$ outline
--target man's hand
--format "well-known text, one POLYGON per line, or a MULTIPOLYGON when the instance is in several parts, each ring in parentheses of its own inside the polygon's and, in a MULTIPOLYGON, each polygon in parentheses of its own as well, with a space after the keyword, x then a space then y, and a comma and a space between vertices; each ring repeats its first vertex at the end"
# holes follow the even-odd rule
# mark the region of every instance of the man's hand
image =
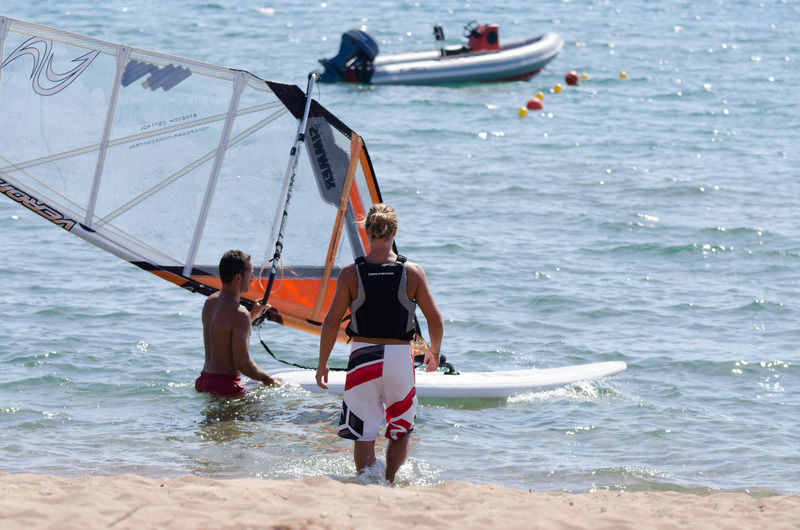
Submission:
POLYGON ((328 384, 327 386, 329 369, 328 369, 327 365, 319 365, 316 371, 316 382, 319 387, 324 389, 328 389, 328 384))
POLYGON ((250 318, 251 322, 253 322, 264 314, 267 310, 271 308, 271 305, 268 304, 264 305, 258 302, 254 302, 252 307, 250 311, 250 318))
POLYGON ((427 365, 425 372, 430 372, 438 369, 439 363, 439 353, 433 354, 430 349, 427 349, 424 356, 423 364, 427 365))
POLYGON ((266 376, 263 380, 262 378, 262 383, 266 386, 279 386, 282 384, 282 380, 279 378, 266 375, 266 376))

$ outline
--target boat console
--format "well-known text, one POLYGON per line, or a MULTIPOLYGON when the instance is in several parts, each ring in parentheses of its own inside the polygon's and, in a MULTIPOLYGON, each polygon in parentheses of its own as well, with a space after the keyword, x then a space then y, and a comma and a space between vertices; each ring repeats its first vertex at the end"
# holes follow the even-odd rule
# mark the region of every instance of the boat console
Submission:
POLYGON ((472 51, 485 50, 500 50, 498 27, 497 25, 489 24, 484 24, 478 25, 477 21, 473 21, 464 26, 464 36, 468 38, 468 43, 467 47, 472 51))

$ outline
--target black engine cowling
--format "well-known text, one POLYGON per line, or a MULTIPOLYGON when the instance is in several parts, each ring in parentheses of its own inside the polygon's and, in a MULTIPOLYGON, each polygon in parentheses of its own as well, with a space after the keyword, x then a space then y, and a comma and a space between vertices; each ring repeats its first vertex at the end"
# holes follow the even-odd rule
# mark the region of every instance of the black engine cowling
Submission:
POLYGON ((350 69, 354 70, 359 81, 368 82, 368 76, 372 62, 378 54, 378 45, 374 38, 367 32, 359 29, 351 29, 342 35, 339 53, 335 57, 328 59, 320 59, 319 62, 324 66, 325 70, 320 77, 321 82, 335 82, 345 80, 345 72, 350 69), (367 76, 367 79, 359 79, 363 76, 367 76))

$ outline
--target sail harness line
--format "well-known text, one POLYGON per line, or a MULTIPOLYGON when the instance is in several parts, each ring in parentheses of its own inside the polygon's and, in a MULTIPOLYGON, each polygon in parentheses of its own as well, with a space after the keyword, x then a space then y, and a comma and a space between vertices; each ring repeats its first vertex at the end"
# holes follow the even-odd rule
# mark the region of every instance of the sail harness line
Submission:
POLYGON ((244 71, 235 71, 233 93, 231 98, 227 116, 216 152, 214 163, 209 179, 204 199, 195 229, 189 252, 187 256, 182 275, 187 278, 191 276, 191 273, 210 208, 211 203, 218 180, 223 160, 225 155, 237 109, 241 95, 246 87, 248 73, 244 71))
MULTIPOLYGON (((294 190, 294 184, 302 146, 305 139, 305 132, 311 105, 313 89, 317 74, 311 72, 308 77, 305 105, 302 118, 299 124, 295 143, 290 150, 290 156, 283 188, 285 197, 283 209, 275 243, 275 250, 271 262, 271 270, 264 296, 261 303, 266 305, 278 271, 278 266, 282 253, 284 232, 288 216, 288 212, 294 190)), ((264 314, 255 321, 257 325, 262 323, 264 319, 264 314)))
MULTIPOLYGON (((307 366, 291 362, 278 358, 271 350, 261 337, 259 331, 257 330, 260 342, 266 351, 277 361, 283 364, 288 365, 307 370, 316 370, 316 367, 307 366)), ((460 372, 449 362, 444 354, 439 354, 439 369, 444 370, 445 375, 460 375, 460 372)), ((413 358, 414 367, 418 368, 423 365, 424 359, 424 355, 415 354, 413 358)), ((342 367, 329 367, 327 368, 331 371, 348 371, 348 368, 342 367)))
POLYGON ((112 126, 116 110, 121 83, 125 67, 131 54, 132 48, 125 46, 121 46, 117 48, 116 65, 116 71, 102 136, 92 185, 84 223, 86 227, 91 229, 101 180, 110 138, 112 126))

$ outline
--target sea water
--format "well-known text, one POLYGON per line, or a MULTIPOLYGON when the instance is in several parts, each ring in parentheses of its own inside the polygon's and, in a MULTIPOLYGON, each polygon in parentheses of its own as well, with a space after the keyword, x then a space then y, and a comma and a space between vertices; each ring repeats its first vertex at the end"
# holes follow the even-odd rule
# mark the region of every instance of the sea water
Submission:
MULTIPOLYGON (((399 249, 422 266, 447 323, 443 351, 460 371, 544 368, 599 361, 624 360, 629 369, 615 377, 496 401, 422 402, 408 462, 398 475, 399 484, 427 484, 452 480, 493 483, 536 491, 644 490, 800 492, 800 89, 800 3, 789 1, 505 1, 238 2, 68 1, 51 4, 5 0, 0 14, 113 41, 247 70, 268 79, 305 86, 306 74, 338 51, 340 33, 357 26, 369 29, 385 52, 433 48, 432 25, 443 24, 449 45, 460 42, 462 25, 472 20, 499 24, 501 42, 553 31, 565 37, 565 49, 531 82, 416 87, 320 85, 314 96, 366 139, 385 200, 400 211, 399 249), (518 109, 541 90, 545 109, 518 117, 518 109), (568 87, 563 76, 573 69, 590 77, 568 87)), ((179 289, 82 241, 8 200, 0 200, 0 275, 3 285, 0 344, 0 471, 64 475, 133 473, 156 477, 191 473, 214 478, 251 477, 275 479, 323 475, 354 482, 350 443, 335 436, 339 399, 291 387, 254 389, 245 399, 219 400, 194 392, 193 381, 203 366, 200 312, 204 297, 179 289)), ((317 339, 271 323, 258 331, 282 359, 315 365, 317 339)), ((256 361, 269 371, 281 367, 261 350, 254 333, 252 349, 256 361)), ((331 362, 343 360, 347 350, 337 348, 331 362)))

